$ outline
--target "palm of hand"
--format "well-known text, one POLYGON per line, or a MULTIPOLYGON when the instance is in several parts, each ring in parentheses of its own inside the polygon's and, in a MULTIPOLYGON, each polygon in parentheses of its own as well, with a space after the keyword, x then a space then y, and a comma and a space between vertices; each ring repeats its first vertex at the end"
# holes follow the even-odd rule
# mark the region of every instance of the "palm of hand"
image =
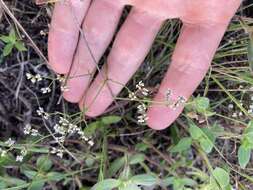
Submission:
MULTIPOLYGON (((241 0, 170 0, 94 0, 90 6, 90 0, 65 0, 65 2, 58 2, 55 8, 49 38, 49 58, 51 67, 58 73, 65 74, 70 70, 70 78, 67 83, 69 90, 63 94, 65 99, 71 102, 79 102, 80 108, 87 107, 86 115, 94 117, 103 113, 108 106, 112 103, 113 99, 121 90, 138 68, 144 59, 148 52, 156 35, 164 21, 169 18, 180 18, 184 23, 183 27, 174 52, 171 65, 167 72, 158 92, 154 100, 156 102, 164 102, 170 91, 170 99, 174 106, 180 98, 187 99, 191 95, 203 78, 208 69, 215 52, 231 18, 240 4, 241 0), (90 84, 96 68, 95 60, 99 60, 111 41, 125 4, 133 5, 131 12, 118 33, 115 40, 106 64, 95 78, 95 80, 90 84), (80 25, 83 30, 79 39, 80 25), (85 39, 81 36, 85 35, 85 39)), ((168 126, 176 119, 183 109, 183 105, 179 104, 177 108, 155 103, 148 110, 148 118, 147 122, 150 127, 157 129, 162 129, 168 126)))

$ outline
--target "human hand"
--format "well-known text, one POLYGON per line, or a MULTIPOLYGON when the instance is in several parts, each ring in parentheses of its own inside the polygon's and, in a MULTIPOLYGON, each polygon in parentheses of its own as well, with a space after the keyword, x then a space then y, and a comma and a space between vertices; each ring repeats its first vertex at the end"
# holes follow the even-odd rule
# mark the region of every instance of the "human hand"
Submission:
MULTIPOLYGON (((163 22, 167 19, 176 18, 180 18, 184 24, 173 55, 171 64, 162 82, 159 90, 153 102, 164 102, 166 98, 166 94, 168 90, 172 93, 170 97, 176 103, 179 97, 185 99, 189 98, 204 77, 209 67, 216 50, 232 17, 242 1, 240 0, 125 0, 92 0, 92 4, 90 0, 66 0, 56 4, 50 29, 49 40, 49 58, 50 66, 58 73, 66 75, 70 69, 70 78, 67 83, 68 90, 63 95, 66 100, 77 103, 78 102, 81 109, 85 106, 88 110, 85 114, 92 117, 102 114, 108 106, 112 103, 113 99, 136 71, 146 56, 163 22), (117 35, 112 48, 108 57, 106 66, 104 65, 100 73, 95 77, 94 81, 90 84, 96 69, 96 64, 103 54, 111 41, 122 13, 125 4, 134 6, 117 35), (80 26, 82 29, 85 40, 80 34, 80 26)), ((153 103, 150 107, 147 114, 148 116, 147 124, 154 129, 163 129, 170 125, 179 115, 183 109, 183 103, 175 109, 170 106, 153 103)))

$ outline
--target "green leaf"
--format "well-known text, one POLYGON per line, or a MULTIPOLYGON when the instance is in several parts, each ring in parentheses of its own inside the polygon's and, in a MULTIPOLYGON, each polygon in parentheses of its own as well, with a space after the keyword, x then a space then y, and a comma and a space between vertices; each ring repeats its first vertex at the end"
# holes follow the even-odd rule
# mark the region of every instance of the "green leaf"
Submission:
POLYGON ((190 121, 189 123, 190 125, 189 131, 191 136, 194 140, 198 140, 199 138, 203 136, 203 133, 201 129, 197 127, 194 123, 190 121))
POLYGON ((51 181, 56 181, 56 182, 60 181, 65 178, 65 175, 61 173, 57 172, 50 172, 47 174, 47 178, 51 181))
POLYGON ((241 145, 238 150, 238 156, 239 164, 242 169, 246 169, 245 168, 249 162, 250 160, 251 153, 251 149, 247 148, 245 148, 245 147, 241 145))
POLYGON ((208 109, 210 105, 210 102, 208 98, 204 97, 198 97, 194 99, 194 101, 197 112, 202 113, 208 109))
POLYGON ((22 51, 26 51, 27 50, 25 46, 23 45, 25 44, 20 41, 18 41, 15 43, 15 48, 16 46, 17 50, 21 52, 22 51))
POLYGON ((10 34, 9 32, 9 37, 11 41, 11 43, 15 44, 14 43, 16 42, 17 38, 16 37, 16 33, 14 29, 11 29, 10 34))
POLYGON ((102 126, 100 121, 96 121, 94 122, 93 122, 89 124, 88 125, 85 129, 84 127, 84 131, 83 129, 85 135, 88 137, 89 137, 93 136, 96 132, 96 130, 102 127, 102 126))
POLYGON ((1 181, 0 182, 0 189, 3 189, 7 187, 7 184, 5 182, 1 181))
POLYGON ((132 165, 144 162, 145 160, 145 155, 140 153, 141 154, 136 154, 131 156, 129 160, 130 160, 129 163, 131 165, 132 165))
POLYGON ((101 119, 101 120, 104 125, 109 125, 114 124, 120 121, 122 118, 118 116, 106 116, 101 119))
POLYGON ((24 170, 23 172, 25 175, 26 176, 30 179, 34 178, 37 174, 37 171, 28 170, 24 170))
POLYGON ((3 54, 4 56, 8 56, 12 51, 13 47, 13 44, 10 43, 6 45, 3 50, 3 54))
POLYGON ((93 186, 91 190, 113 190, 111 189, 116 188, 120 186, 121 182, 120 180, 114 179, 108 179, 101 181, 95 185, 93 186))
POLYGON ((188 137, 184 137, 186 138, 182 138, 178 143, 178 144, 173 147, 170 151, 170 152, 174 153, 178 152, 182 152, 188 150, 191 146, 192 142, 192 138, 188 137))
POLYGON ((119 158, 113 161, 110 165, 110 167, 108 171, 109 176, 111 177, 117 173, 124 165, 125 161, 124 157, 120 157, 122 158, 119 158))
POLYGON ((119 190, 140 190, 142 189, 137 186, 138 185, 133 184, 129 184, 125 185, 126 184, 122 185, 124 187, 120 187, 119 190))
POLYGON ((202 137, 199 139, 199 141, 200 145, 203 150, 207 153, 210 153, 212 150, 214 146, 214 145, 209 139, 202 137))
POLYGON ((43 181, 32 181, 31 186, 30 184, 29 190, 42 190, 45 184, 45 182, 43 181))
POLYGON ((36 164, 39 170, 41 170, 45 172, 49 171, 53 164, 49 157, 44 155, 43 155, 41 156, 37 159, 37 160, 36 164))
POLYGON ((132 183, 136 184, 137 185, 147 186, 151 186, 155 185, 158 181, 157 178, 152 175, 146 174, 142 174, 140 175, 136 175, 134 176, 130 179, 132 183))
POLYGON ((5 43, 7 43, 7 44, 11 42, 10 37, 8 36, 1 36, 0 39, 2 41, 5 43))
POLYGON ((223 189, 227 187, 228 186, 230 181, 229 174, 228 172, 221 168, 217 167, 217 169, 216 167, 212 174, 217 182, 218 182, 219 186, 223 189))

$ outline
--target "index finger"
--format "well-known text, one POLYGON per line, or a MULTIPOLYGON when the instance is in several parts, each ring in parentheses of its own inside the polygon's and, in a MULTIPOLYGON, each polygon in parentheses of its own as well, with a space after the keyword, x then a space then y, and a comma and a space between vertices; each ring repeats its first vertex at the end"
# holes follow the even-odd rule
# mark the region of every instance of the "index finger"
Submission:
POLYGON ((53 70, 58 73, 65 74, 69 71, 78 41, 79 37, 79 31, 87 10, 90 4, 90 0, 64 0, 66 1, 57 2, 54 9, 52 20, 50 28, 48 44, 48 49, 49 63, 53 70))

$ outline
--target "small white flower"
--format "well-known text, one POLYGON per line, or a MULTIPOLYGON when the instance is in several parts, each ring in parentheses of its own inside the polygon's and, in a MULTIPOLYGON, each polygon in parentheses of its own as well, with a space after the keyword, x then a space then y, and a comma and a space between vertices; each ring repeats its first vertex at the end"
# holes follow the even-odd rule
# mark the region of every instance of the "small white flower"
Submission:
POLYGON ((15 144, 15 141, 10 138, 4 143, 8 145, 7 146, 11 147, 12 146, 15 144))
POLYGON ((89 140, 88 143, 91 147, 94 146, 94 142, 91 140, 89 140))
POLYGON ((43 108, 41 107, 39 107, 38 111, 37 109, 37 113, 40 117, 41 116, 46 120, 50 119, 49 118, 49 114, 45 112, 43 108))
POLYGON ((57 75, 57 80, 60 82, 64 82, 65 81, 65 77, 58 74, 57 75))
POLYGON ((61 90, 62 92, 66 92, 70 90, 69 89, 67 86, 61 86, 61 90))
POLYGON ((36 74, 35 77, 37 80, 37 81, 41 81, 42 79, 41 75, 40 74, 36 74))
POLYGON ((38 130, 36 129, 32 129, 31 132, 31 136, 38 136, 39 134, 38 130))
POLYGON ((236 118, 237 117, 237 113, 235 111, 232 115, 233 118, 236 118))
POLYGON ((60 157, 61 159, 63 156, 63 150, 60 149, 56 154, 56 156, 60 157))
POLYGON ((27 150, 24 148, 22 148, 20 153, 21 153, 22 156, 26 156, 27 154, 27 150))
POLYGON ((40 74, 36 74, 35 76, 29 73, 26 73, 26 78, 32 82, 33 84, 37 82, 37 81, 41 81, 42 79, 41 75, 40 74))
POLYGON ((30 124, 26 124, 24 128, 24 132, 23 130, 24 134, 29 135, 31 131, 31 125, 30 124))
POLYGON ((17 157, 16 155, 16 161, 18 162, 22 162, 23 160, 23 156, 22 155, 18 155, 17 157))
POLYGON ((37 109, 37 114, 40 116, 42 116, 44 112, 44 109, 41 107, 39 107, 38 111, 37 109))
POLYGON ((132 101, 137 100, 137 97, 134 92, 130 92, 129 95, 129 99, 132 101))
POLYGON ((26 77, 28 80, 34 77, 33 76, 33 75, 29 73, 26 73, 26 77))
POLYGON ((233 104, 229 104, 228 107, 229 109, 233 109, 234 107, 234 105, 233 104))
POLYGON ((64 127, 59 125, 60 124, 56 124, 55 126, 54 124, 54 129, 56 133, 58 133, 62 135, 65 135, 66 133, 66 131, 64 127))
POLYGON ((43 87, 45 88, 41 88, 41 92, 44 94, 50 93, 51 91, 50 87, 43 87))
POLYGON ((243 113, 241 112, 239 112, 239 116, 243 116, 243 113))

